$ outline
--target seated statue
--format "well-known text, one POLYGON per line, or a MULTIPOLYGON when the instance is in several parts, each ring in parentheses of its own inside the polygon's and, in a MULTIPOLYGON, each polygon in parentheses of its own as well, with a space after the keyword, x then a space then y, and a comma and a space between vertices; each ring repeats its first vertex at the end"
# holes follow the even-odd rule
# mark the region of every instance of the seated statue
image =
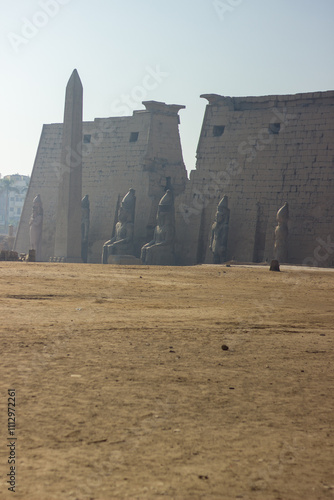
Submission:
POLYGON ((219 264, 227 260, 227 246, 229 223, 229 219, 230 211, 228 208, 228 197, 224 196, 218 205, 214 223, 213 222, 209 249, 213 252, 213 260, 214 264, 219 264))
POLYGON ((123 199, 118 213, 118 221, 115 228, 115 236, 105 243, 103 247, 102 261, 103 265, 108 263, 108 257, 111 255, 133 255, 134 253, 133 237, 134 233, 134 221, 135 201, 136 201, 134 189, 130 189, 123 199))
POLYGON ((153 240, 143 246, 141 250, 141 259, 143 264, 150 265, 174 265, 174 240, 175 234, 174 211, 174 204, 172 191, 168 189, 162 198, 159 203, 157 214, 157 224, 154 231, 153 240))

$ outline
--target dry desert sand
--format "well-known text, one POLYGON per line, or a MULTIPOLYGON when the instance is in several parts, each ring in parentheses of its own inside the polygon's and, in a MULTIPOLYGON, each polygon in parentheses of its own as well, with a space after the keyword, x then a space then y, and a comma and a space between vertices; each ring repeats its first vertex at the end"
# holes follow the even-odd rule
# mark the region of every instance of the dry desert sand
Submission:
POLYGON ((334 498, 333 377, 334 302, 334 271, 283 266, 280 273, 269 272, 268 267, 254 266, 138 267, 43 263, 1 262, 0 268, 1 352, 1 401, 0 498, 32 500, 168 499, 319 500, 334 498), (8 459, 7 392, 11 387, 16 390, 16 494, 7 490, 8 459))

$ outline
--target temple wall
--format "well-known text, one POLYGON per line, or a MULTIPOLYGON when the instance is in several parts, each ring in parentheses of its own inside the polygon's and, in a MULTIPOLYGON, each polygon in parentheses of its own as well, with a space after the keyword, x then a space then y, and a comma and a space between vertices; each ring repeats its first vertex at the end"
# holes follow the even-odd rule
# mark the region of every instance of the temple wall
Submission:
MULTIPOLYGON (((149 111, 137 111, 130 117, 96 119, 92 122, 83 122, 83 154, 82 195, 88 194, 90 202, 89 262, 100 262, 103 243, 111 237, 116 218, 118 202, 132 186, 136 191, 135 234, 135 249, 138 257, 142 245, 152 238, 155 222, 157 206, 167 187, 171 185, 176 195, 184 191, 187 179, 185 167, 183 162, 178 127, 179 121, 178 110, 182 108, 153 102, 147 104, 149 111)), ((62 124, 44 125, 27 195, 23 210, 16 240, 15 249, 20 252, 27 252, 29 248, 29 221, 32 209, 32 201, 36 194, 41 194, 44 212, 42 248, 42 259, 46 261, 53 255, 60 166, 62 124)))
POLYGON ((214 95, 206 95, 208 102, 198 145, 196 170, 191 172, 190 181, 185 192, 177 200, 178 263, 182 264, 213 261, 208 247, 211 228, 218 202, 225 193, 229 196, 230 220, 228 251, 228 259, 250 262, 270 261, 273 257, 274 234, 276 212, 287 200, 290 210, 289 233, 289 262, 296 264, 331 265, 334 261, 334 249, 323 243, 334 240, 334 91, 285 96, 275 96, 231 98, 214 95))
MULTIPOLYGON (((208 101, 198 145, 196 170, 192 171, 188 181, 183 161, 178 127, 180 106, 168 105, 151 101, 144 103, 147 110, 134 112, 133 117, 101 118, 83 124, 83 195, 89 194, 91 214, 89 246, 89 262, 99 262, 103 243, 110 238, 115 223, 118 203, 131 186, 136 192, 135 247, 138 257, 141 246, 152 238, 158 202, 167 188, 172 188, 175 195, 176 233, 176 264, 183 265, 212 262, 212 255, 209 249, 209 239, 217 205, 224 194, 229 197, 230 221, 227 258, 243 262, 257 262, 270 261, 273 257, 274 234, 276 211, 287 201, 289 205, 289 262, 295 264, 334 265, 334 178, 334 92, 318 92, 298 95, 229 98, 211 94, 204 96, 208 101)), ((21 253, 29 250, 28 224, 34 196, 41 194, 44 211, 43 239, 42 243, 43 261, 53 256, 58 184, 59 182, 62 124, 44 125, 14 248, 21 253)))
POLYGON ((53 253, 55 237, 56 217, 56 210, 58 198, 59 168, 61 150, 62 124, 43 125, 39 144, 29 186, 22 211, 17 233, 15 244, 15 250, 21 253, 27 253, 29 249, 29 222, 32 211, 33 200, 37 193, 41 195, 44 215, 43 220, 42 245, 42 256, 43 260, 47 260, 53 253))

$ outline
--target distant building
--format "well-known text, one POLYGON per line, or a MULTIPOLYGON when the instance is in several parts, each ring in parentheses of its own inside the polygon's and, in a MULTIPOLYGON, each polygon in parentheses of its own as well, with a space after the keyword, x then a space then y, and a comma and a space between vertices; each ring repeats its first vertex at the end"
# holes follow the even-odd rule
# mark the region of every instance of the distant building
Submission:
POLYGON ((0 175, 0 233, 7 234, 9 225, 13 225, 15 231, 19 223, 24 202, 29 184, 30 178, 29 176, 15 174, 2 177, 0 175))

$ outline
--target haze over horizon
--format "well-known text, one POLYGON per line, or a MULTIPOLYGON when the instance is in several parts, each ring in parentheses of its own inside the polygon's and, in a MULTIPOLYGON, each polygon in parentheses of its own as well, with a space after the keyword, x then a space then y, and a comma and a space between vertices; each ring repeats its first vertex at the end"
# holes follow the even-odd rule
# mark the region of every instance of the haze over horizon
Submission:
POLYGON ((281 94, 333 90, 334 72, 332 63, 334 44, 333 22, 334 16, 334 3, 330 0, 294 0, 292 4, 286 0, 279 2, 236 0, 171 0, 167 3, 158 4, 152 0, 118 2, 97 0, 93 4, 87 0, 18 0, 14 3, 6 3, 0 23, 3 72, 1 99, 2 118, 1 122, 2 156, 1 175, 31 173, 43 124, 63 121, 65 87, 74 67, 78 70, 84 89, 84 121, 100 117, 131 115, 134 109, 144 109, 141 101, 152 100, 185 105, 186 109, 180 111, 180 133, 184 159, 188 171, 195 168, 196 150, 207 100, 198 97, 206 92, 234 96, 281 94))

